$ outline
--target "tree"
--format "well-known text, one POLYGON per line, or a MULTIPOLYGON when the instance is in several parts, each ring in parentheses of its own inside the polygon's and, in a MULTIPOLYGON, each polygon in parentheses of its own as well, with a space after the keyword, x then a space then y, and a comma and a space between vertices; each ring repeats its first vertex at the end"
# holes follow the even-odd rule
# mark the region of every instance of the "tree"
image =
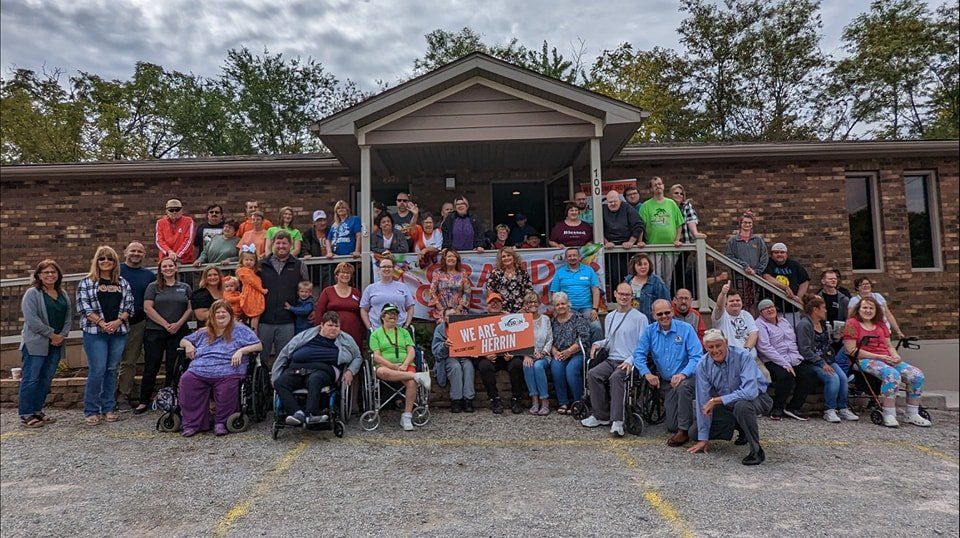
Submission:
POLYGON ((931 93, 931 115, 929 127, 923 134, 928 138, 946 138, 953 139, 960 138, 960 59, 960 3, 944 4, 937 9, 933 32, 934 36, 933 56, 931 62, 931 70, 937 82, 937 86, 931 93))
POLYGON ((586 78, 582 62, 582 58, 585 52, 583 40, 579 40, 579 49, 575 51, 572 59, 567 59, 554 47, 548 49, 548 44, 545 39, 540 50, 529 50, 527 54, 526 67, 541 74, 572 84, 576 84, 586 78))
POLYGON ((488 45, 483 42, 482 35, 467 26, 457 32, 451 32, 441 29, 437 29, 424 36, 427 43, 427 49, 423 56, 414 60, 414 76, 418 76, 433 70, 474 52, 482 52, 517 65, 527 66, 529 51, 524 47, 518 44, 518 39, 514 38, 505 44, 488 45))
POLYGON ((82 135, 86 116, 82 103, 60 85, 61 71, 38 74, 31 70, 17 69, 10 79, 0 82, 0 160, 5 164, 74 162, 88 158, 82 135))

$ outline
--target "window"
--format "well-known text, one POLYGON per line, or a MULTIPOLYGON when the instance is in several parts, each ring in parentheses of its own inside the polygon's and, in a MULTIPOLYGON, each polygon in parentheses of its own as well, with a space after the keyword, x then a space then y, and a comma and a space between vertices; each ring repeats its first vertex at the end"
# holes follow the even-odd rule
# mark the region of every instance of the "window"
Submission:
POLYGON ((914 269, 937 269, 941 267, 939 220, 937 198, 937 185, 935 175, 931 172, 909 172, 903 176, 908 219, 909 237, 911 264, 914 269))
POLYGON ((877 192, 877 181, 875 173, 847 174, 845 187, 846 203, 850 233, 852 266, 854 270, 882 270, 881 262, 882 256, 880 246, 880 219, 877 192))

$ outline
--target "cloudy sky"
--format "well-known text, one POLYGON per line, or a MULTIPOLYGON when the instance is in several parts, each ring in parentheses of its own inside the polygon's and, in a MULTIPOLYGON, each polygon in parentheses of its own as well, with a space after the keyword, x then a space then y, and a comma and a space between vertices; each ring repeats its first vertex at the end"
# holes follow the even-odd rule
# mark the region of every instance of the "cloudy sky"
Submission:
MULTIPOLYGON (((587 64, 601 51, 628 41, 640 48, 677 47, 676 29, 683 17, 673 0, 594 1, 580 0, 449 0, 432 2, 405 0, 207 0, 0 0, 0 59, 4 72, 13 67, 40 69, 60 68, 68 74, 81 69, 113 78, 129 78, 135 61, 144 60, 177 70, 214 77, 228 49, 244 45, 258 52, 267 47, 272 52, 315 57, 337 76, 357 81, 365 89, 373 89, 378 78, 392 84, 411 71, 413 60, 425 50, 424 34, 438 28, 455 30, 468 25, 483 34, 486 42, 505 42, 515 36, 526 46, 536 46, 545 39, 569 56, 579 36, 585 43, 587 64)), ((869 0, 824 0, 822 6, 824 49, 828 52, 836 51, 843 26, 869 7, 869 0)))

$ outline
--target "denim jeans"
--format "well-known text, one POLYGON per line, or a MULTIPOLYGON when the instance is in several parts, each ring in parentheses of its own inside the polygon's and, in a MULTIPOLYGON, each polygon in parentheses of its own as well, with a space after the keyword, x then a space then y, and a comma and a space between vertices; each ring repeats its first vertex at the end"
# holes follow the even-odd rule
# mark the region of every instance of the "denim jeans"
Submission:
POLYGON ((548 384, 546 376, 546 369, 551 361, 550 359, 542 358, 534 362, 533 366, 524 366, 523 371, 524 377, 530 396, 545 399, 549 398, 548 389, 548 384))
POLYGON ((583 342, 584 348, 588 350, 592 346, 593 342, 603 339, 603 329, 599 317, 595 320, 590 321, 590 314, 592 309, 588 307, 578 311, 587 319, 590 324, 590 342, 583 342))
POLYGON ((579 353, 564 361, 559 361, 555 359, 550 360, 551 371, 559 405, 569 405, 573 402, 581 400, 584 392, 583 367, 584 356, 579 353), (568 392, 572 395, 572 401, 568 392))
POLYGON ((469 359, 465 358, 457 358, 451 357, 446 359, 445 366, 448 382, 450 386, 450 396, 451 400, 474 399, 475 395, 475 375, 473 362, 469 359))
POLYGON ((115 410, 116 404, 116 389, 118 381, 118 368, 122 358, 126 340, 126 334, 97 334, 83 333, 83 346, 89 368, 84 397, 84 416, 104 414, 115 410))
POLYGON ((824 370, 822 366, 814 366, 813 370, 824 384, 824 393, 825 409, 843 409, 848 407, 848 382, 847 377, 836 362, 828 364, 833 370, 832 374, 827 374, 824 370))
POLYGON ((41 412, 61 358, 63 347, 57 347, 49 345, 47 356, 37 355, 30 355, 24 347, 22 351, 22 376, 19 389, 19 415, 23 417, 30 416, 41 412))

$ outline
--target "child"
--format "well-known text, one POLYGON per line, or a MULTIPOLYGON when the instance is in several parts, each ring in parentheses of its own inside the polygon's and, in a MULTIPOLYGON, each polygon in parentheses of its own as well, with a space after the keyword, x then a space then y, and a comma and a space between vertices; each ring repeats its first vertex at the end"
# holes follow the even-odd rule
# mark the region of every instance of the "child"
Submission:
POLYGON ((236 318, 242 319, 243 313, 240 302, 241 302, 241 294, 239 290, 240 285, 238 280, 234 277, 228 276, 223 279, 223 298, 229 302, 236 318))
POLYGON ((313 311, 314 307, 313 290, 313 284, 309 281, 301 281, 298 285, 298 300, 292 305, 288 302, 284 302, 284 308, 295 315, 295 335, 310 328, 311 324, 308 318, 313 311))
POLYGON ((236 275, 242 285, 240 304, 243 314, 250 320, 250 326, 255 332, 258 328, 259 319, 265 308, 265 296, 269 291, 262 287, 262 282, 259 273, 259 263, 256 253, 245 249, 240 254, 238 267, 236 271, 236 275))

